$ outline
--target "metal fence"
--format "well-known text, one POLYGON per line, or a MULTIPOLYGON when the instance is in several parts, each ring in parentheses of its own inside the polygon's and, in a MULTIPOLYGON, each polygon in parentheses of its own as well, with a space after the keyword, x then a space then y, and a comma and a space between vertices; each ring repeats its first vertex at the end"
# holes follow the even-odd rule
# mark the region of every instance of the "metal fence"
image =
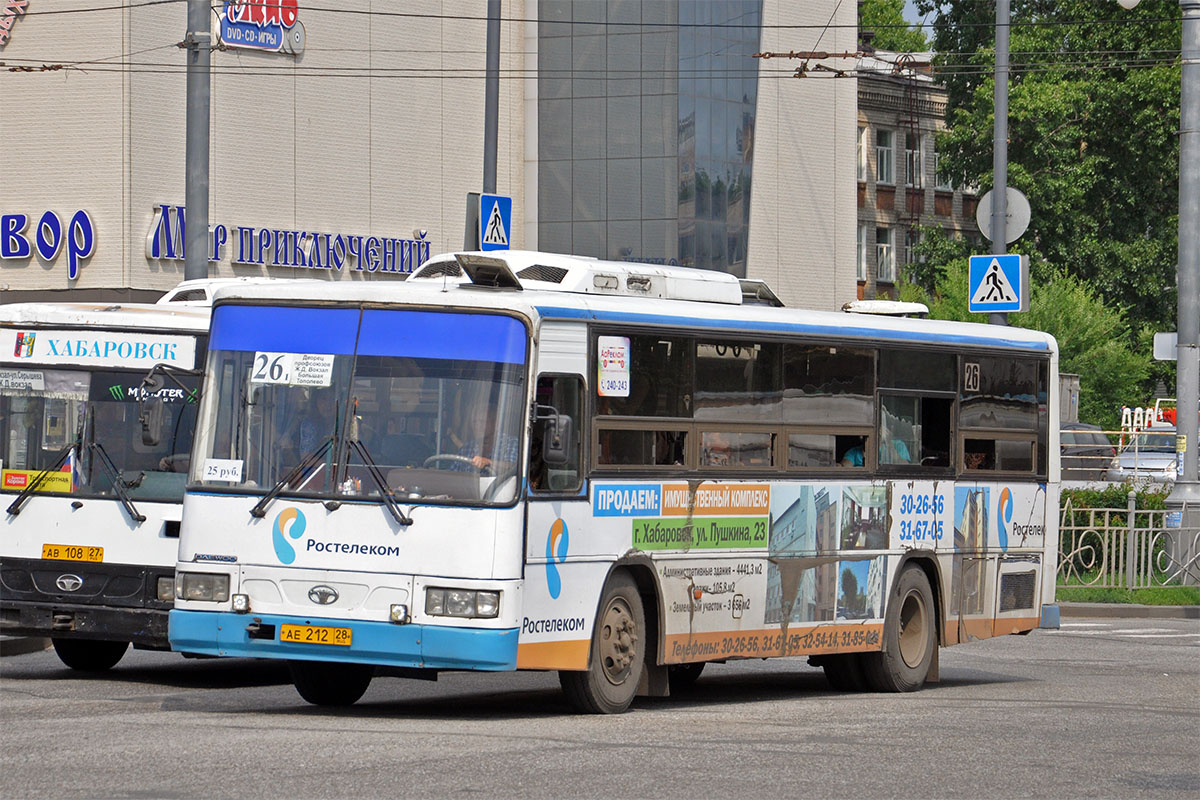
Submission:
POLYGON ((1074 509, 1068 497, 1061 507, 1058 584, 1062 586, 1089 586, 1133 589, 1170 585, 1200 585, 1200 529, 1179 527, 1179 515, 1162 510, 1135 509, 1135 496, 1131 492, 1126 509, 1074 509))

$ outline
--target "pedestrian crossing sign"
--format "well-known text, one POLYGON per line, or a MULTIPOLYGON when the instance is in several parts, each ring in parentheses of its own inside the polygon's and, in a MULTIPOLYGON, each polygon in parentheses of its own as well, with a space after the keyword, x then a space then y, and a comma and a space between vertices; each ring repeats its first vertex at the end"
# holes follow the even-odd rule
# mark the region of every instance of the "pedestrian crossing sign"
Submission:
POLYGON ((1029 309, 1029 273, 1028 258, 1017 254, 1007 255, 985 255, 971 256, 969 263, 969 311, 975 313, 1023 312, 1029 309))
POLYGON ((479 202, 479 235, 480 249, 484 251, 510 249, 511 235, 512 201, 511 197, 489 194, 481 194, 479 202))

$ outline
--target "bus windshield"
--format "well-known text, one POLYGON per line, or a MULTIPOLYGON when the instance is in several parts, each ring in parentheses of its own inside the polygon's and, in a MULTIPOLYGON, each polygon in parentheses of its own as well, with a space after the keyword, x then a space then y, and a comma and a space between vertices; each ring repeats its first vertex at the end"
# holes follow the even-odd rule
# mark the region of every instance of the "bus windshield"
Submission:
POLYGON ((192 480, 206 487, 378 501, 390 493, 399 501, 508 504, 516 498, 525 398, 525 330, 516 319, 495 315, 346 309, 260 308, 277 326, 227 331, 225 325, 237 325, 248 307, 232 306, 216 311, 208 371, 213 399, 205 408, 192 480), (299 335, 285 341, 277 335, 281 326, 299 335))
POLYGON ((196 418, 198 377, 182 376, 183 389, 174 385, 161 391, 166 421, 159 445, 144 445, 138 415, 142 374, 123 371, 36 368, 19 370, 0 370, 0 449, 3 463, 3 490, 20 492, 33 483, 44 470, 50 470, 37 487, 37 492, 111 498, 118 493, 113 482, 119 479, 130 498, 181 502, 196 418), (115 469, 107 469, 106 457, 115 469))

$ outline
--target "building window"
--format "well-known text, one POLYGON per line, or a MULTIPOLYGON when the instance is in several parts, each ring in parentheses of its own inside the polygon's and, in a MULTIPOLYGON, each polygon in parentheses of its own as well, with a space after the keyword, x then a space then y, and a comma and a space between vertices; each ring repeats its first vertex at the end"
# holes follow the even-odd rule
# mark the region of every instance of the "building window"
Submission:
POLYGON ((857 130, 857 180, 861 182, 865 182, 867 178, 867 132, 866 128, 859 126, 857 130))
POLYGON ((921 164, 921 137, 918 133, 905 133, 905 185, 909 187, 918 188, 922 186, 921 164))
POLYGON ((861 282, 865 282, 867 278, 867 255, 869 247, 868 243, 869 229, 870 225, 859 222, 857 232, 856 263, 856 279, 861 282))
POLYGON ((893 144, 893 132, 888 130, 877 130, 876 135, 876 183, 895 184, 893 144))
POLYGON ((920 242, 920 230, 910 229, 905 232, 904 243, 903 264, 912 264, 916 262, 916 255, 915 251, 916 247, 920 242))
POLYGON ((876 227, 876 282, 895 283, 895 277, 894 231, 887 227, 876 227))
POLYGON ((943 171, 940 163, 942 155, 935 152, 934 157, 935 181, 935 189, 941 191, 953 191, 953 185, 950 176, 943 171))

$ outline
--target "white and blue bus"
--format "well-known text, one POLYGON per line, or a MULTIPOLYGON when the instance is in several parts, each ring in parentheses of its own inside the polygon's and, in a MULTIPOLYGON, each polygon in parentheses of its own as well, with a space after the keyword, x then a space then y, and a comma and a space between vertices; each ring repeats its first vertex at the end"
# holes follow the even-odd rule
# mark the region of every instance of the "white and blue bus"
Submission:
POLYGON ((696 678, 707 661, 805 655, 840 689, 913 690, 938 677, 938 647, 1033 629, 1054 597, 1058 485, 1056 342, 1045 334, 1014 328, 795 310, 753 302, 770 295, 727 274, 525 252, 436 256, 403 285, 236 288, 216 292, 206 377, 184 513, 169 640, 183 653, 285 659, 301 697, 315 704, 353 704, 377 672, 428 677, 445 670, 557 670, 571 704, 587 712, 623 712, 638 694, 662 696, 696 678))
POLYGON ((99 671, 115 666, 130 646, 168 650, 167 613, 174 599, 174 572, 187 468, 196 418, 199 383, 210 309, 151 304, 23 303, 0 305, 0 554, 0 633, 50 638, 62 662, 76 670, 99 671), (165 434, 154 446, 143 442, 139 414, 143 378, 154 368, 173 370, 177 379, 157 393, 164 406, 165 434))

